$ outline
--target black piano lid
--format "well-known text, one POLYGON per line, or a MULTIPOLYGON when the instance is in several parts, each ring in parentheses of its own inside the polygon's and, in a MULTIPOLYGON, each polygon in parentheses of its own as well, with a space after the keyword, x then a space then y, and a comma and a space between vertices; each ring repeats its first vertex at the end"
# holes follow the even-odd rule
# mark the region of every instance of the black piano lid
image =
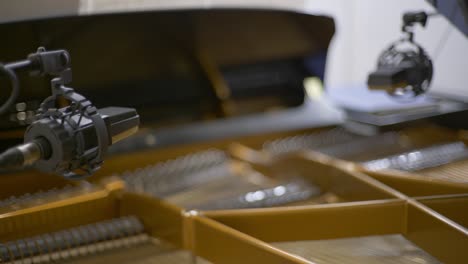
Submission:
MULTIPOLYGON (((59 17, 40 18, 0 24, 0 60, 6 62, 23 58, 41 45, 49 49, 65 48, 70 52, 72 60, 73 80, 70 86, 87 97, 99 108, 109 106, 135 107, 141 116, 143 126, 159 129, 203 122, 211 120, 253 116, 263 113, 271 114, 272 110, 301 107, 306 99, 303 83, 305 77, 323 78, 328 47, 335 30, 333 18, 291 11, 256 9, 188 9, 184 10, 163 10, 85 15, 65 14, 59 17)), ((19 102, 27 102, 32 111, 50 92, 49 82, 43 78, 33 78, 25 75, 19 77, 23 88, 19 102)), ((23 128, 10 121, 11 116, 1 116, 0 121, 0 130, 9 131, 23 128)), ((0 100, 5 99, 2 92, 0 100)))

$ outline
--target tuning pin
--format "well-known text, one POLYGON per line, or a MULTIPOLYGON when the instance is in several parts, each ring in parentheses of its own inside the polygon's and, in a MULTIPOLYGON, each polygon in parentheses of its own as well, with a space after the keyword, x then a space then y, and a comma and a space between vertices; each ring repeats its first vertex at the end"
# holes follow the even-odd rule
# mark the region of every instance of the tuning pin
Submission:
POLYGON ((37 204, 42 203, 51 199, 55 199, 64 197, 68 196, 74 192, 78 191, 83 190, 83 186, 72 186, 68 185, 60 189, 54 188, 46 191, 40 190, 34 193, 26 193, 17 197, 15 195, 0 201, 0 207, 8 207, 13 206, 17 208, 21 207, 27 204, 37 204))
POLYGON ((468 149, 463 142, 453 142, 446 144, 441 144, 425 148, 410 151, 389 156, 379 159, 369 161, 362 163, 364 167, 370 170, 394 169, 399 170, 412 171, 421 170, 427 168, 439 166, 444 164, 463 159, 468 158, 468 149))
POLYGON ((325 131, 292 136, 278 139, 272 141, 268 141, 263 144, 263 149, 273 154, 277 154, 309 149, 314 150, 334 145, 352 141, 352 140, 363 137, 356 134, 349 132, 343 128, 335 128, 330 130, 325 131))
POLYGON ((294 202, 303 201, 311 197, 320 195, 321 193, 320 189, 301 180, 294 180, 272 188, 262 189, 252 191, 230 198, 212 201, 198 206, 194 206, 192 209, 210 210, 221 209, 257 208, 278 206, 294 202))
POLYGON ((179 157, 175 159, 158 163, 152 166, 138 169, 133 172, 126 172, 123 177, 131 191, 144 192, 160 197, 176 192, 193 185, 207 180, 208 177, 201 177, 207 170, 226 165, 227 156, 223 151, 214 149, 195 153, 179 157))

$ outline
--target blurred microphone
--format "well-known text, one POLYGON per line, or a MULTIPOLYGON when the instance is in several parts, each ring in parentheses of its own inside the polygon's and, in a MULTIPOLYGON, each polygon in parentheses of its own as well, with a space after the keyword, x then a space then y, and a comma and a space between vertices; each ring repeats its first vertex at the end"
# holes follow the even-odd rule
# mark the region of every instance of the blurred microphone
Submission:
POLYGON ((50 173, 60 174, 68 178, 79 178, 90 175, 100 168, 108 146, 113 144, 133 134, 138 130, 139 116, 134 108, 110 107, 97 110, 87 108, 86 114, 69 106, 64 108, 55 110, 52 115, 42 115, 40 119, 32 123, 25 132, 25 143, 11 148, 0 154, 0 168, 19 168, 31 165, 39 170, 50 173))
POLYGON ((71 61, 70 54, 65 50, 56 50, 48 51, 40 46, 36 52, 28 55, 27 59, 6 64, 0 63, 0 72, 5 74, 10 80, 12 91, 10 96, 5 103, 0 106, 0 114, 8 110, 16 100, 20 88, 19 81, 14 71, 22 69, 27 70, 34 75, 49 75, 54 77, 51 81, 52 95, 42 102, 37 112, 36 120, 27 128, 24 138, 24 144, 11 148, 0 154, 0 168, 7 168, 11 169, 31 166, 44 172, 58 174, 71 179, 79 179, 91 175, 101 167, 109 146, 133 134, 138 130, 139 122, 139 116, 134 108, 111 107, 98 109, 86 98, 65 85, 71 82, 71 61))

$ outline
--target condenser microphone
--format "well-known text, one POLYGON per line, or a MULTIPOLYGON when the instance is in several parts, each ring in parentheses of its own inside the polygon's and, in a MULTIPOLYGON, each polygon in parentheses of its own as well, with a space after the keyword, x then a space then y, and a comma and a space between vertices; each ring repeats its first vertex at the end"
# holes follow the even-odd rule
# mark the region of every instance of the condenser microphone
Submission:
POLYGON ((97 110, 94 114, 84 115, 79 111, 70 115, 65 114, 72 110, 68 108, 55 110, 63 114, 48 115, 32 123, 25 132, 25 143, 11 148, 0 155, 0 168, 18 168, 30 166, 45 172, 59 174, 69 178, 80 178, 91 174, 100 168, 108 146, 113 144, 135 133, 138 129, 139 117, 135 109, 119 107, 109 107, 97 110))
POLYGON ((20 86, 14 70, 25 69, 34 74, 55 76, 51 81, 52 95, 44 100, 41 104, 34 122, 26 130, 24 138, 25 143, 7 150, 0 155, 0 168, 14 168, 31 166, 45 172, 59 174, 71 179, 77 179, 91 175, 100 168, 109 146, 129 136, 138 130, 139 122, 139 116, 134 108, 111 107, 98 109, 86 98, 65 85, 71 82, 70 55, 66 50, 47 51, 43 48, 39 48, 36 53, 31 54, 24 60, 6 64, 0 64, 0 72, 5 73, 10 80, 12 88, 11 96, 0 108, 0 113, 9 108, 16 99, 20 86), (60 106, 59 101, 67 103, 60 106))

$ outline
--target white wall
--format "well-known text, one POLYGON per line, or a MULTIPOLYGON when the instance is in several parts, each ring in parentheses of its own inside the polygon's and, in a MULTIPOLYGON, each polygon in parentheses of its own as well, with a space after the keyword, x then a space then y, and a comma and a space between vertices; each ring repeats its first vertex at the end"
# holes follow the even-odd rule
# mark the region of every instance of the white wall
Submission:
MULTIPOLYGON (((368 74, 375 66, 376 60, 381 51, 393 41, 400 37, 401 15, 406 11, 417 11, 422 10, 433 11, 433 7, 423 0, 316 0, 305 0, 305 12, 320 12, 331 15, 335 18, 337 33, 330 49, 330 54, 327 67, 326 86, 333 87, 354 84, 364 84, 368 74)), ((415 40, 422 45, 433 59, 435 71, 431 91, 468 96, 468 38, 456 29, 442 16, 429 18, 426 28, 416 28, 415 40), (448 28, 449 34, 444 47, 436 58, 434 53, 448 28)))

